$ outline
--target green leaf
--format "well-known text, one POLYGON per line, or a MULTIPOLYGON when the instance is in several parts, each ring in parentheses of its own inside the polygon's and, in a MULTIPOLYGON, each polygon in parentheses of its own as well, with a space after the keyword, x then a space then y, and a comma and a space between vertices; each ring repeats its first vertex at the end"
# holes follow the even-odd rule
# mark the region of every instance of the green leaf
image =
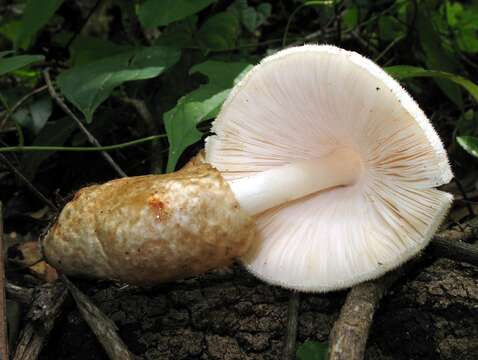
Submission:
POLYGON ((465 150, 471 155, 478 158, 478 138, 473 136, 459 136, 458 138, 457 136, 457 141, 461 147, 465 150))
POLYGON ((142 80, 156 77, 178 61, 180 56, 180 51, 176 49, 157 46, 139 48, 113 56, 101 59, 87 64, 76 66, 68 70, 62 72, 57 78, 57 82, 63 95, 83 113, 88 123, 91 122, 93 114, 98 106, 110 95, 114 88, 127 81, 142 80))
POLYGON ((33 133, 38 134, 45 125, 49 118, 52 112, 52 104, 50 96, 40 96, 38 99, 30 104, 27 109, 22 109, 16 112, 13 116, 14 120, 23 127, 30 129, 33 133))
POLYGON ((442 79, 445 79, 463 87, 465 89, 478 101, 478 85, 467 79, 461 76, 453 74, 448 73, 443 71, 429 70, 418 67, 411 66, 405 65, 398 65, 385 68, 385 69, 390 75, 398 80, 409 78, 418 77, 430 77, 442 79))
MULTIPOLYGON (((450 52, 445 49, 442 44, 442 40, 432 21, 432 16, 423 9, 421 8, 417 13, 417 27, 420 43, 421 46, 425 55, 425 62, 428 68, 435 70, 439 70, 453 73, 459 71, 460 65, 450 52)), ((436 79, 437 84, 440 88, 448 97, 452 101, 461 109, 463 106, 463 102, 460 90, 458 86, 445 82, 440 79, 436 79)))
POLYGON ((20 56, 6 57, 8 58, 2 57, 0 59, 0 76, 10 72, 21 68, 34 63, 43 61, 44 57, 41 55, 18 55, 20 56))
POLYGON ((131 46, 119 45, 103 39, 94 37, 79 35, 71 45, 69 49, 71 54, 70 61, 72 66, 85 64, 118 54, 133 50, 131 46))
POLYGON ((208 77, 208 83, 200 86, 199 88, 184 96, 180 99, 175 107, 164 115, 164 122, 170 146, 169 151, 167 169, 168 172, 174 171, 179 158, 186 148, 201 139, 202 135, 197 129, 197 124, 203 121, 213 118, 218 112, 234 83, 235 79, 246 71, 250 69, 250 65, 246 63, 230 63, 215 61, 207 61, 191 68, 190 73, 200 73, 208 77))
POLYGON ((39 30, 45 25, 47 24, 50 19, 63 2, 63 0, 27 0, 26 6, 22 17, 17 39, 16 38, 15 46, 26 50, 31 44, 39 30))
POLYGON ((180 48, 194 47, 196 45, 194 41, 194 36, 197 30, 196 27, 197 20, 197 16, 193 15, 185 19, 171 24, 166 27, 162 33, 158 38, 155 43, 155 45, 167 46, 171 47, 180 48))
POLYGON ((14 44, 18 36, 19 31, 21 26, 21 22, 19 20, 15 20, 13 21, 7 22, 0 26, 0 34, 1 34, 8 40, 13 44, 14 44))
POLYGON ((404 35, 406 28, 394 17, 385 15, 380 17, 378 22, 380 38, 386 41, 392 41, 399 37, 404 35))
POLYGON ((228 12, 235 14, 237 18, 239 18, 242 24, 249 32, 253 32, 260 26, 265 23, 267 19, 270 15, 272 11, 272 6, 268 3, 261 3, 255 8, 251 6, 248 6, 247 1, 236 0, 228 9, 228 12))
POLYGON ((199 30, 196 38, 200 46, 207 49, 216 50, 226 50, 234 47, 240 30, 239 22, 236 16, 229 12, 222 12, 209 18, 199 30))
POLYGON ((143 4, 139 6, 137 12, 139 20, 145 28, 150 28, 158 26, 164 26, 176 21, 183 19, 200 11, 218 0, 146 0, 143 4))
POLYGON ((306 341, 297 348, 296 356, 298 360, 326 360, 328 357, 328 345, 326 342, 310 341, 306 341))
MULTIPOLYGON (((48 122, 39 133, 33 142, 31 146, 59 146, 63 145, 70 135, 77 127, 76 123, 70 117, 66 117, 54 122, 48 122)), ((49 152, 33 152, 24 154, 22 158, 22 162, 24 174, 27 178, 32 179, 35 175, 40 165, 51 156, 55 153, 53 151, 49 152)))

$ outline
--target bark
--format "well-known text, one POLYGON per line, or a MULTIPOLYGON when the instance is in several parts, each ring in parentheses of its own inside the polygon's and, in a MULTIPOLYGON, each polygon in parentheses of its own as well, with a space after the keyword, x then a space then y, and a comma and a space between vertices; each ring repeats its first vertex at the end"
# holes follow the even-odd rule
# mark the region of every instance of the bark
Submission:
MULTIPOLYGON (((281 359, 287 321, 288 291, 256 281, 238 266, 195 278, 168 284, 148 290, 130 287, 125 288, 102 283, 92 287, 92 283, 83 283, 92 299, 118 326, 119 334, 131 351, 141 359, 281 359)), ((365 355, 365 359, 478 359, 478 267, 442 259, 408 274, 392 287, 384 298, 373 322, 365 355)), ((56 331, 43 355, 42 359, 108 359, 101 347, 76 310, 71 309, 56 331)), ((346 291, 326 294, 302 294, 299 312, 298 343, 308 339, 326 341, 345 299, 346 291)))

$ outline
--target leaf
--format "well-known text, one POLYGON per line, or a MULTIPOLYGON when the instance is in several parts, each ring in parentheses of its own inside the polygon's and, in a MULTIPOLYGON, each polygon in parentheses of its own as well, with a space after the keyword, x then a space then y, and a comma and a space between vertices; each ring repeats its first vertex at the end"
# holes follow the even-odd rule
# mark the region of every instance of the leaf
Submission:
MULTIPOLYGON (((77 127, 76 123, 70 117, 66 117, 54 122, 48 122, 39 133, 33 142, 31 146, 59 146, 63 145, 70 135, 77 127)), ((54 152, 41 151, 43 152, 31 152, 23 154, 22 161, 24 174, 28 179, 33 179, 40 165, 51 156, 54 152)))
POLYGON ((261 3, 255 8, 251 6, 248 6, 247 1, 237 0, 228 8, 228 12, 234 13, 240 20, 242 24, 249 32, 253 32, 260 26, 265 23, 265 22, 270 15, 272 10, 272 6, 268 3, 261 3))
POLYGON ((23 49, 27 49, 30 46, 39 30, 45 25, 47 24, 50 19, 63 2, 63 0, 27 0, 26 6, 21 21, 18 32, 18 35, 15 42, 15 46, 23 49))
POLYGON ((21 68, 34 63, 43 61, 44 57, 41 55, 21 55, 17 56, 9 57, 5 58, 5 57, 0 58, 0 76, 10 72, 21 68))
POLYGON ((13 116, 14 120, 22 126, 31 130, 33 133, 38 134, 45 125, 49 118, 52 112, 52 104, 51 100, 49 96, 40 96, 37 100, 33 102, 28 106, 28 110, 24 109, 17 111, 13 116))
POLYGON ((176 49, 158 46, 139 48, 113 56, 102 59, 82 65, 76 66, 68 70, 62 72, 57 78, 57 82, 63 95, 83 113, 87 122, 91 122, 94 113, 96 109, 103 101, 109 97, 114 88, 127 81, 142 80, 156 77, 178 61, 180 56, 180 51, 176 49))
POLYGON ((326 360, 328 357, 328 345, 326 342, 310 341, 306 341, 297 348, 296 355, 298 360, 326 360))
POLYGON ((164 26, 176 21, 183 19, 200 11, 218 0, 146 0, 143 4, 139 6, 137 12, 139 20, 143 27, 148 28, 152 28, 158 26, 164 26))
POLYGON ((236 16, 229 12, 222 12, 209 18, 199 30, 196 38, 200 46, 207 49, 216 50, 226 50, 234 47, 240 30, 239 22, 236 16))
POLYGON ((230 63, 215 61, 207 61, 191 68, 190 73, 200 73, 208 77, 209 83, 202 85, 197 89, 179 99, 178 104, 164 115, 164 123, 170 146, 169 151, 167 169, 168 172, 174 171, 177 161, 186 148, 201 139, 202 135, 196 128, 197 124, 203 121, 210 119, 216 115, 234 83, 235 79, 249 69, 250 65, 246 63, 230 63))
POLYGON ((385 68, 385 69, 390 75, 398 80, 409 78, 418 77, 432 77, 436 78, 445 79, 463 87, 465 89, 478 101, 478 85, 467 79, 461 76, 448 73, 443 71, 429 70, 418 67, 411 66, 405 65, 398 65, 385 68))
POLYGON ((107 57, 133 50, 131 46, 119 45, 103 39, 89 36, 85 36, 79 35, 69 48, 71 56, 70 61, 72 66, 80 65, 88 63, 107 57))
MULTIPOLYGON (((459 63, 456 60, 442 45, 442 40, 439 34, 436 30, 429 14, 422 8, 417 13, 417 28, 421 46, 425 55, 425 62, 428 68, 435 70, 439 70, 453 73, 459 71, 460 67, 459 63)), ((444 82, 440 79, 436 79, 437 84, 450 100, 454 102, 460 109, 463 108, 463 102, 460 90, 455 84, 444 82)))
POLYGON ((156 39, 155 45, 167 46, 171 47, 180 48, 193 47, 196 45, 194 41, 194 36, 197 30, 196 27, 197 20, 197 16, 193 15, 185 19, 171 24, 167 26, 157 40, 156 39))
POLYGON ((461 147, 465 150, 471 155, 478 158, 478 138, 473 136, 459 136, 458 138, 457 136, 457 141, 461 147))

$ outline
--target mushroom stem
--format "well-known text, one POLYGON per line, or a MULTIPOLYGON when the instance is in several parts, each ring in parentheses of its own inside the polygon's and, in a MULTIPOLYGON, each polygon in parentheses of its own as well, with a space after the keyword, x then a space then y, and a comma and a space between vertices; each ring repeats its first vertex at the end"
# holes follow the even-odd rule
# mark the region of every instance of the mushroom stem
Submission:
POLYGON ((340 186, 350 185, 356 182, 362 171, 362 163, 360 158, 352 149, 340 148, 322 157, 309 160, 305 160, 292 163, 261 172, 257 174, 233 180, 229 183, 232 190, 242 208, 251 215, 258 214, 266 210, 306 196, 322 190, 340 186))

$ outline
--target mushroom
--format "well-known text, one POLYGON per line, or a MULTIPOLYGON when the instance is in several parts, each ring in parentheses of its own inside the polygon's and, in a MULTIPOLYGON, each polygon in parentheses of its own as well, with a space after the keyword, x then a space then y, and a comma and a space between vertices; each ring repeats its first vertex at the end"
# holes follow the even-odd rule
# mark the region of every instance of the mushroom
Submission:
POLYGON ((227 264, 239 256, 247 269, 266 282, 304 291, 327 291, 347 287, 379 276, 410 258, 426 246, 450 207, 452 195, 434 189, 453 178, 446 153, 438 136, 422 111, 403 88, 375 64, 356 53, 329 46, 306 45, 281 51, 265 59, 248 73, 233 89, 213 125, 214 134, 207 139, 205 161, 200 153, 188 166, 176 173, 126 178, 84 188, 65 207, 42 241, 44 253, 50 263, 66 273, 113 279, 138 284, 150 284, 191 276, 227 264))
POLYGON ((443 145, 426 116, 407 92, 380 67, 359 54, 327 45, 305 45, 284 50, 266 58, 249 72, 233 89, 213 125, 213 135, 206 140, 206 161, 220 171, 242 208, 256 219, 258 237, 241 259, 246 268, 262 280, 291 289, 314 292, 340 289, 378 277, 411 258, 426 246, 444 218, 452 202, 452 195, 434 188, 450 181, 452 174, 443 145))

